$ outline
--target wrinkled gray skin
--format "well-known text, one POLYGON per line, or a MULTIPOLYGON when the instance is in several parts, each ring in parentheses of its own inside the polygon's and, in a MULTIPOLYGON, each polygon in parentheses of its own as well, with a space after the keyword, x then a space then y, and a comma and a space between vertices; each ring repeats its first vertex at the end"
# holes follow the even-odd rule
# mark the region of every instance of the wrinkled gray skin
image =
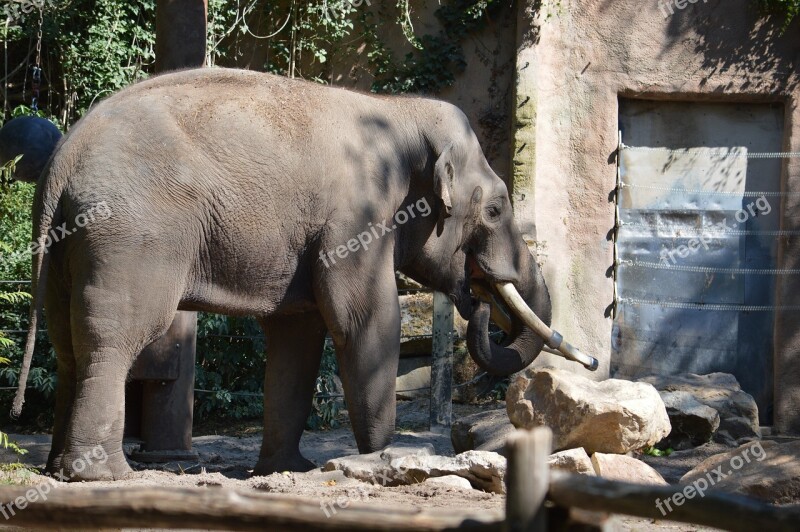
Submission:
POLYGON ((395 423, 395 385, 400 343, 400 319, 395 270, 450 296, 463 318, 470 319, 469 346, 477 363, 494 374, 508 374, 526 367, 540 351, 543 341, 518 323, 507 348, 490 342, 487 329, 490 306, 470 297, 470 282, 512 281, 533 309, 549 324, 551 303, 541 274, 515 224, 506 187, 490 168, 465 115, 452 105, 428 99, 377 97, 254 72, 210 69, 177 72, 139 83, 105 100, 73 128, 40 179, 35 207, 35 238, 105 201, 112 214, 57 242, 35 267, 41 278, 51 338, 58 354, 58 386, 53 443, 47 469, 80 480, 119 479, 130 471, 122 450, 125 379, 137 353, 166 331, 177 309, 257 316, 268 338, 264 407, 264 437, 255 475, 287 470, 306 471, 315 466, 300 455, 298 446, 310 405, 326 332, 334 339, 351 420, 360 453, 372 452, 389 444, 395 423), (326 269, 318 255, 347 242, 423 198, 433 209, 429 217, 419 216, 326 269), (76 472, 72 464, 99 443, 110 458, 76 472))

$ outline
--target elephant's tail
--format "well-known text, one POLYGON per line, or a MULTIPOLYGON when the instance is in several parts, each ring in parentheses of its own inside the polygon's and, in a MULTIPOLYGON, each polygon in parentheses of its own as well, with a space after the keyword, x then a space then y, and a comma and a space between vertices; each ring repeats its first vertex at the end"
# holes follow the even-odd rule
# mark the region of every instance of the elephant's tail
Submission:
POLYGON ((49 236, 55 222, 60 216, 60 200, 67 182, 63 175, 52 171, 53 158, 51 158, 39 181, 36 192, 33 211, 34 226, 33 231, 34 241, 31 245, 32 261, 31 293, 33 297, 30 308, 30 319, 23 360, 16 393, 11 411, 12 418, 16 418, 21 414, 36 338, 38 323, 40 321, 46 285, 49 262, 49 250, 52 240, 49 236))

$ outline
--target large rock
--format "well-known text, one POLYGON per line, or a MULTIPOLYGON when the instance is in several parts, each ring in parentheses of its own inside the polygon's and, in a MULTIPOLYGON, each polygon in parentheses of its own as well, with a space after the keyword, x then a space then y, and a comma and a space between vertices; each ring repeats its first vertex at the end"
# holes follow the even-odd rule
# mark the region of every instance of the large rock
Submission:
POLYGON ((402 445, 392 445, 381 451, 366 454, 347 456, 330 460, 323 466, 323 471, 342 471, 347 477, 375 484, 380 484, 386 486, 399 484, 396 480, 390 465, 391 460, 411 455, 431 456, 436 454, 433 445, 428 444, 418 446, 402 445))
POLYGON ((563 470, 572 473, 589 475, 594 476, 595 472, 591 459, 583 448, 576 448, 555 453, 551 455, 548 460, 548 464, 553 468, 563 470))
POLYGON ((396 395, 398 399, 411 400, 430 396, 431 370, 430 365, 413 369, 404 374, 400 375, 396 379, 396 395))
POLYGON ((800 502, 800 441, 780 444, 773 441, 755 441, 726 452, 708 458, 683 476, 680 482, 684 484, 693 484, 696 489, 731 492, 749 496, 774 504, 787 504, 800 502))
POLYGON ((667 485, 667 483, 657 471, 645 463, 637 459, 623 455, 599 453, 594 453, 591 458, 591 462, 595 473, 599 476, 611 480, 627 482, 639 484, 658 485, 667 485))
POLYGON ((656 444, 670 433, 671 427, 664 404, 655 388, 649 384, 613 379, 600 382, 594 382, 573 372, 547 368, 532 368, 516 378, 509 387, 506 398, 509 418, 516 427, 530 429, 539 426, 549 426, 553 431, 553 446, 556 451, 566 449, 582 447, 590 454, 597 452, 622 454, 656 444))
POLYGON ((471 483, 466 479, 462 477, 454 475, 449 475, 441 477, 431 477, 424 481, 425 484, 451 488, 455 488, 467 490, 473 489, 471 483))
POLYGON ((412 484, 422 482, 429 478, 454 475, 467 479, 473 487, 486 491, 503 494, 506 492, 504 482, 506 471, 506 458, 496 453, 485 451, 468 451, 454 457, 417 455, 408 455, 392 460, 390 464, 394 476, 403 484, 412 484))
POLYGON ((731 445, 740 445, 761 437, 756 403, 752 396, 742 390, 734 375, 723 373, 712 373, 705 375, 688 374, 675 376, 650 376, 639 380, 652 384, 660 391, 672 392, 681 391, 691 394, 698 402, 715 409, 719 413, 720 419, 719 427, 713 438, 715 442, 731 445))
MULTIPOLYGON (((401 315, 401 356, 430 355, 432 345, 431 340, 433 312, 433 293, 428 291, 423 291, 399 295, 399 300, 401 315)), ((454 342, 465 338, 468 322, 455 312, 454 319, 454 342)))
POLYGON ((662 449, 671 448, 675 450, 683 450, 693 448, 710 442, 720 423, 720 417, 717 410, 699 402, 690 393, 683 391, 676 391, 672 392, 659 392, 664 403, 673 429, 668 436, 657 445, 662 449))
POLYGON ((451 440, 456 454, 472 450, 481 450, 495 452, 505 455, 505 438, 516 429, 509 420, 506 409, 496 409, 466 416, 455 421, 451 429, 451 440))
POLYGON ((469 451, 453 457, 435 455, 433 446, 428 444, 423 446, 412 446, 396 445, 388 447, 383 451, 362 455, 348 456, 331 460, 324 466, 323 471, 342 471, 347 477, 384 486, 395 486, 421 483, 430 478, 454 475, 465 479, 475 488, 497 493, 505 493, 504 481, 506 470, 506 459, 499 454, 485 451, 469 451))

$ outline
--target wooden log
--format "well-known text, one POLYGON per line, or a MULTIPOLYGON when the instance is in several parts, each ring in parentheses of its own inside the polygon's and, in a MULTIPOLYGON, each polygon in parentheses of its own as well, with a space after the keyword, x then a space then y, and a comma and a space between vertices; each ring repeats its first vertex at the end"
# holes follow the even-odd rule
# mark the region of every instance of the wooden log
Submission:
POLYGON ((546 427, 537 427, 532 431, 518 430, 509 435, 506 445, 508 461, 506 483, 507 487, 506 524, 508 532, 544 532, 547 528, 546 511, 544 505, 549 483, 549 469, 548 460, 552 446, 552 431, 546 427))
POLYGON ((434 292, 433 305, 431 386, 430 395, 430 431, 441 433, 449 433, 452 422, 452 391, 454 306, 446 294, 434 292))
POLYGON ((377 530, 414 532, 451 530, 498 531, 502 529, 502 512, 481 511, 465 512, 422 510, 400 506, 386 506, 350 501, 345 497, 317 500, 263 493, 241 492, 219 488, 119 487, 111 488, 67 489, 56 486, 42 497, 35 488, 0 487, 1 512, 10 518, 2 524, 51 530, 75 529, 88 530, 131 527, 140 528, 188 529, 240 531, 321 531, 344 530, 360 531, 377 530))
POLYGON ((684 490, 687 486, 668 486, 642 485, 612 481, 597 477, 570 474, 559 471, 551 471, 549 497, 556 505, 566 508, 574 507, 617 514, 623 514, 659 520, 677 521, 725 529, 735 532, 751 532, 755 530, 768 530, 772 532, 797 532, 800 521, 800 509, 776 507, 744 496, 719 492, 707 492, 701 497, 695 492, 692 498, 683 497, 680 507, 672 500, 668 506, 663 503, 684 490), (660 501, 663 511, 658 508, 656 501, 660 501))

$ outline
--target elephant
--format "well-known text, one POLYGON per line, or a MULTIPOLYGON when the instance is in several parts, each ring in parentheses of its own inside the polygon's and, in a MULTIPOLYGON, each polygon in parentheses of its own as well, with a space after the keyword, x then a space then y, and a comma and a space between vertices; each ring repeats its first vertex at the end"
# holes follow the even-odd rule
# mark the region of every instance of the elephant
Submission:
POLYGON ((150 78, 119 91, 92 108, 65 136, 39 178, 34 205, 32 320, 13 412, 20 413, 41 305, 47 311, 49 335, 57 353, 58 373, 53 441, 46 470, 80 481, 121 479, 131 471, 122 449, 125 380, 137 354, 166 331, 177 309, 256 317, 266 335, 267 358, 264 382, 264 436, 254 475, 309 470, 316 466, 300 454, 299 443, 310 408, 326 334, 333 339, 358 452, 374 452, 389 444, 395 428, 395 381, 399 359, 400 323, 396 271, 447 295, 468 325, 467 344, 475 363, 493 375, 509 375, 530 365, 546 341, 513 311, 509 335, 502 345, 489 340, 489 316, 499 304, 497 285, 510 286, 543 322, 550 323, 551 302, 542 273, 514 220, 508 188, 489 165, 465 114, 454 105, 431 98, 376 95, 249 71, 215 68, 178 71, 150 78), (99 444, 108 460, 76 469, 73 464, 99 444), (101 205, 107 215, 86 217, 101 205))

